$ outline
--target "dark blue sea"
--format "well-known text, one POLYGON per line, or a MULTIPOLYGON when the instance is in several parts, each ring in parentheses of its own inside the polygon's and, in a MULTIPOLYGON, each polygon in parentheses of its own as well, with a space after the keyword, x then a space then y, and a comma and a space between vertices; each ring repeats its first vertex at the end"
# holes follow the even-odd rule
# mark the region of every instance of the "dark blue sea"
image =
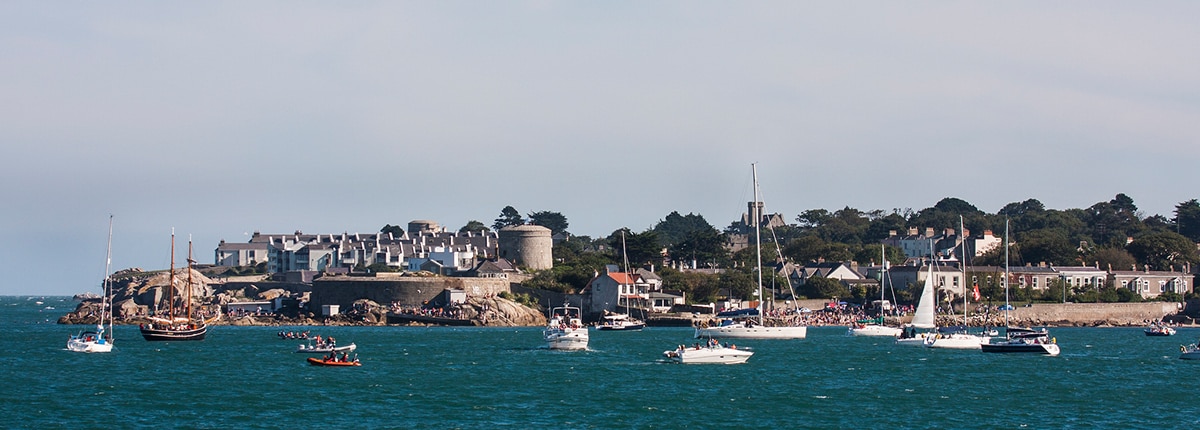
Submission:
POLYGON ((64 349, 67 337, 83 327, 57 325, 55 320, 76 305, 67 297, 0 297, 0 353, 3 357, 0 428, 592 428, 1189 428, 1200 424, 1200 409, 1196 400, 1200 362, 1177 360, 1180 344, 1196 342, 1200 328, 1182 328, 1175 337, 1148 338, 1137 328, 1051 328, 1064 353, 1057 357, 987 354, 981 352, 895 347, 890 340, 846 336, 844 327, 813 327, 805 340, 742 342, 757 353, 744 365, 677 365, 660 362, 662 351, 693 342, 688 328, 649 328, 640 332, 592 332, 589 351, 560 352, 543 349, 539 328, 372 327, 212 327, 204 342, 144 342, 134 326, 117 326, 115 351, 107 354, 75 354, 64 349), (335 336, 341 344, 356 342, 362 368, 328 368, 308 366, 305 355, 293 352, 298 342, 277 339, 280 329, 335 336))

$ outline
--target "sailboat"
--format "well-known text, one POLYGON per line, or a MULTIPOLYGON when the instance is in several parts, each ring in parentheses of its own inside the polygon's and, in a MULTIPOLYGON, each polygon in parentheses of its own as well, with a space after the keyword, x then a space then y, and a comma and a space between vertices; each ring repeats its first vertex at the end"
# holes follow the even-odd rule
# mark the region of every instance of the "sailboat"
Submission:
POLYGON ((149 323, 140 324, 140 331, 146 341, 166 341, 203 340, 207 332, 207 324, 203 319, 193 320, 191 311, 192 293, 192 267, 193 263, 191 242, 189 238, 188 271, 188 285, 185 299, 183 316, 176 316, 175 301, 174 233, 172 229, 171 242, 171 258, 167 298, 168 302, 168 312, 166 318, 159 316, 151 317, 149 323))
POLYGON ((1012 307, 1009 303, 1009 292, 1008 288, 1009 280, 1008 241, 1008 222, 1006 219, 1005 244, 1005 324, 1006 328, 1005 339, 998 341, 981 345, 983 352, 1016 353, 1032 353, 1056 356, 1061 352, 1055 338, 1051 338, 1046 329, 1036 330, 1025 328, 1012 327, 1009 323, 1009 311, 1012 307))
MULTIPOLYGON (((601 322, 596 326, 598 330, 611 331, 634 331, 641 330, 646 327, 644 322, 625 313, 610 313, 606 309, 601 322)), ((627 255, 625 248, 625 239, 624 230, 621 231, 622 243, 622 250, 625 273, 628 274, 630 279, 633 279, 633 275, 629 271, 629 265, 627 255)), ((621 297, 624 297, 626 301, 626 310, 633 309, 629 302, 630 296, 626 295, 624 291, 619 291, 617 301, 619 306, 621 297)), ((617 287, 623 290, 625 286, 621 285, 617 287)), ((636 294, 636 291, 629 292, 636 294)))
POLYGON ((903 328, 902 332, 895 341, 896 345, 907 346, 924 346, 927 337, 932 337, 933 333, 926 331, 918 332, 917 329, 928 330, 936 328, 936 303, 933 282, 933 267, 931 263, 928 271, 912 321, 903 328))
MULTIPOLYGON (((718 318, 724 318, 720 324, 713 326, 701 325, 695 329, 695 338, 731 338, 754 339, 801 339, 806 338, 807 326, 796 323, 786 323, 782 325, 767 326, 763 317, 762 261, 761 252, 761 236, 760 227, 761 215, 756 208, 751 215, 755 236, 757 263, 758 304, 756 308, 740 310, 735 314, 718 314, 718 318)), ((752 174, 754 186, 754 207, 758 208, 759 194, 756 167, 752 163, 752 174)))
POLYGON ((113 345, 112 327, 113 323, 112 291, 111 276, 111 245, 113 217, 110 215, 108 242, 106 253, 105 278, 103 283, 104 297, 102 302, 100 318, 94 331, 89 330, 81 332, 69 338, 66 346, 69 351, 79 352, 98 353, 111 352, 113 345), (108 322, 108 328, 106 331, 104 325, 106 318, 108 322))
POLYGON ((859 336, 880 336, 897 337, 902 333, 902 329, 884 325, 884 315, 883 306, 886 302, 885 295, 888 263, 886 259, 885 245, 881 245, 881 255, 883 258, 883 268, 880 285, 881 289, 880 312, 877 322, 873 322, 864 324, 852 324, 848 330, 848 335, 859 336))
MULTIPOLYGON (((957 349, 980 349, 982 345, 990 342, 990 337, 983 335, 975 335, 967 332, 967 304, 966 281, 966 243, 965 238, 962 242, 962 258, 960 262, 961 276, 960 286, 962 287, 963 303, 963 325, 961 329, 947 333, 940 333, 926 337, 925 346, 932 348, 957 349)), ((962 217, 960 215, 960 237, 963 227, 962 217)))

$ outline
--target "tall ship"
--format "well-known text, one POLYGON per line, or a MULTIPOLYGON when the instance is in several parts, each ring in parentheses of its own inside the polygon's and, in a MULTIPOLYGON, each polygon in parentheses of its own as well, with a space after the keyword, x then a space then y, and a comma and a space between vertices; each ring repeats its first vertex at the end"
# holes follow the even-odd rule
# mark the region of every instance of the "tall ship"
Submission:
POLYGON ((167 315, 156 315, 150 318, 150 322, 141 324, 139 330, 146 341, 176 341, 203 340, 207 332, 207 324, 205 320, 193 317, 192 306, 192 267, 195 261, 192 257, 192 244, 189 238, 188 273, 186 292, 177 310, 176 303, 177 299, 175 282, 174 249, 175 236, 172 230, 171 239, 171 259, 166 300, 167 304, 167 315))

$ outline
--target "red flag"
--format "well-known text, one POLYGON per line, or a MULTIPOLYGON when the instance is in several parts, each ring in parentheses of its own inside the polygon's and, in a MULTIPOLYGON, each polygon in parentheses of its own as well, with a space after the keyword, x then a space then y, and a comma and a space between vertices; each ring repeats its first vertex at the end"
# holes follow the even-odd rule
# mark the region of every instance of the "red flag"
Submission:
POLYGON ((974 291, 973 293, 974 299, 977 303, 980 299, 980 293, 978 285, 974 285, 974 291))

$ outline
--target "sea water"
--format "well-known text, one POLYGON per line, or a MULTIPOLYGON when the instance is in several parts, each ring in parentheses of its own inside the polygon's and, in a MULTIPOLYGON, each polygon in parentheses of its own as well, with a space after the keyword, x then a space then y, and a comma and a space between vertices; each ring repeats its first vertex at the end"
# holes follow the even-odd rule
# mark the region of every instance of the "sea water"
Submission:
POLYGON ((1050 328, 1063 351, 1060 356, 988 354, 977 351, 943 350, 895 346, 888 338, 846 337, 844 327, 811 327, 806 340, 738 341, 738 348, 752 348, 756 354, 742 365, 682 365, 663 362, 662 351, 694 343, 690 328, 651 328, 635 332, 592 331, 588 351, 568 352, 546 350, 539 328, 359 327, 306 326, 266 327, 212 326, 204 342, 146 342, 134 326, 116 326, 115 351, 105 354, 72 353, 64 348, 68 336, 86 327, 57 325, 54 321, 76 304, 65 297, 0 297, 0 336, 2 428, 310 428, 317 427, 400 428, 1102 428, 1195 427, 1200 421, 1200 409, 1194 401, 1200 361, 1177 360, 1180 344, 1196 342, 1200 329, 1184 328, 1174 337, 1144 337, 1140 328, 1050 328), (362 367, 334 368, 310 366, 295 349, 301 341, 278 339, 279 330, 304 331, 337 338, 339 344, 355 343, 362 367))

